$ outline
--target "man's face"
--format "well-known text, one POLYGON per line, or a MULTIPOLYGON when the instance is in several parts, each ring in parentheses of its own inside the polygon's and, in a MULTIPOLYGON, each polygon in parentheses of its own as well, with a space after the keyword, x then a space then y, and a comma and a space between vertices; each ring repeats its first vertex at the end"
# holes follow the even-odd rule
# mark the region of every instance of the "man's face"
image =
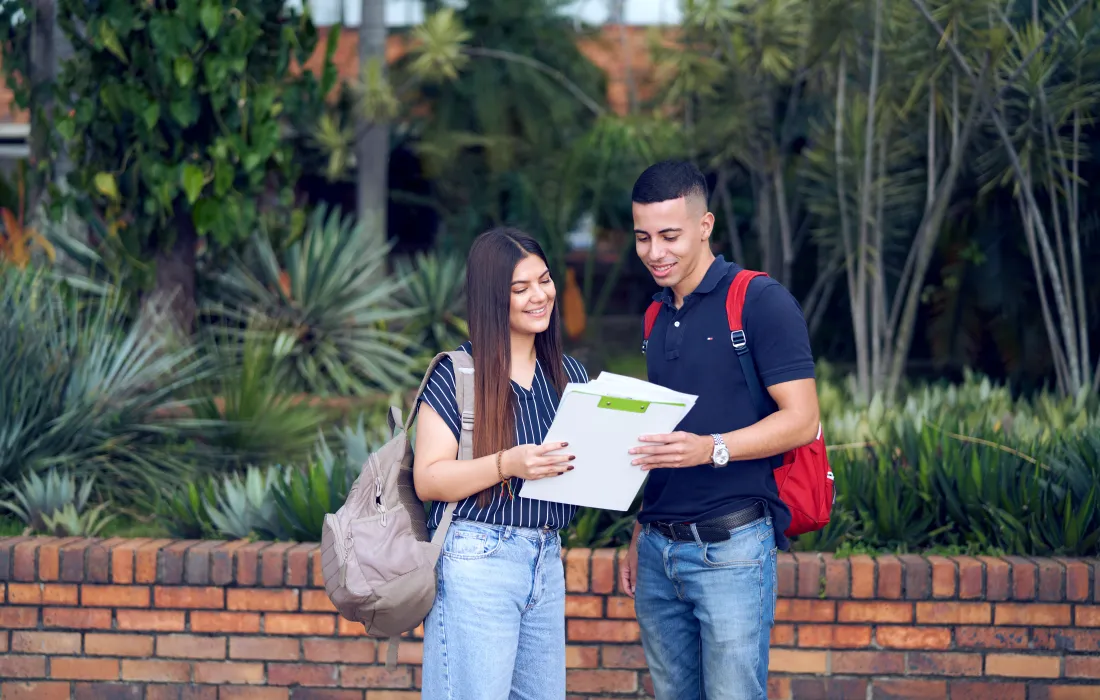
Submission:
POLYGON ((674 287, 693 273, 705 255, 714 219, 700 200, 680 198, 647 204, 633 203, 632 207, 637 254, 658 284, 663 287, 674 287))

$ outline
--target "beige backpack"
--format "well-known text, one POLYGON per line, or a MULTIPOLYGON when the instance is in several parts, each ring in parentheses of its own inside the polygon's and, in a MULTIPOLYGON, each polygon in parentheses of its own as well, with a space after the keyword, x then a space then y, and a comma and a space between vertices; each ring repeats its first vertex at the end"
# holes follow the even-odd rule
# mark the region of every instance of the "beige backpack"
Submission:
MULTIPOLYGON (((391 407, 388 418, 392 438, 369 457, 342 507, 324 518, 321 545, 321 561, 326 593, 342 617, 363 624, 369 636, 389 639, 387 666, 396 664, 400 634, 416 629, 431 610, 436 594, 436 566, 456 503, 448 503, 434 537, 428 542, 425 507, 416 494, 413 481, 413 452, 408 433, 416 413, 416 404, 403 424, 399 407, 391 407)), ((416 397, 418 402, 433 370, 444 357, 450 357, 454 366, 457 403, 462 416, 458 460, 472 459, 474 397, 472 357, 462 350, 436 355, 425 374, 416 397)))

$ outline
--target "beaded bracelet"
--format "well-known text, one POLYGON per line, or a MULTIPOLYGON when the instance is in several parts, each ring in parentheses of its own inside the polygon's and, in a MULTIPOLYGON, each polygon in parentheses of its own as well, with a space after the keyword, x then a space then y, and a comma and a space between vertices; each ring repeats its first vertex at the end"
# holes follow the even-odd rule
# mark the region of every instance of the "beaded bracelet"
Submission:
POLYGON ((510 480, 505 478, 502 472, 502 456, 505 450, 501 450, 496 455, 496 464, 498 475, 502 484, 502 498, 506 493, 510 501, 514 499, 514 495, 511 487, 510 480))

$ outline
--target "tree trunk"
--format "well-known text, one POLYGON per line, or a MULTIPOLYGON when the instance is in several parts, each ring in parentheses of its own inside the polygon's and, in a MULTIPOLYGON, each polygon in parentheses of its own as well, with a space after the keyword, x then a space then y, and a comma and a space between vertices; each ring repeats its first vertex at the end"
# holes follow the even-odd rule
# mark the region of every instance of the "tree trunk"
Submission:
POLYGON ((175 236, 171 246, 159 246, 154 254, 155 274, 155 287, 143 301, 143 323, 148 331, 164 334, 174 330, 183 338, 189 337, 193 331, 196 312, 196 252, 198 237, 189 208, 178 207, 174 219, 175 236))
MULTIPOLYGON (((362 130, 356 148, 357 174, 357 217, 366 235, 379 235, 384 241, 387 237, 388 174, 390 143, 390 126, 388 122, 376 120, 367 128, 362 130)), ((359 64, 361 72, 372 60, 378 61, 382 75, 385 75, 385 53, 387 32, 385 22, 385 0, 362 0, 359 33, 359 64)))

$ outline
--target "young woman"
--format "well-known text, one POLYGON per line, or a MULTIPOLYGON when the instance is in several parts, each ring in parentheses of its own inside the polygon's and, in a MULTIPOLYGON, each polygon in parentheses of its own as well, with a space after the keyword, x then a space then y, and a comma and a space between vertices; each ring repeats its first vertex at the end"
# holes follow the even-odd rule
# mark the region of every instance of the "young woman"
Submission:
POLYGON ((584 367, 563 353, 555 286, 542 249, 531 237, 515 229, 501 228, 481 234, 468 256, 467 305, 471 341, 460 347, 473 356, 475 396, 474 457, 471 461, 457 461, 460 426, 452 362, 444 359, 429 379, 419 411, 413 478, 420 499, 433 502, 428 525, 433 534, 447 502, 458 502, 437 569, 437 598, 424 624, 423 697, 427 700, 562 700, 565 696, 565 590, 559 531, 573 519, 576 507, 522 498, 522 486, 525 480, 551 478, 572 469, 566 443, 541 444, 567 382, 588 382, 584 367))

